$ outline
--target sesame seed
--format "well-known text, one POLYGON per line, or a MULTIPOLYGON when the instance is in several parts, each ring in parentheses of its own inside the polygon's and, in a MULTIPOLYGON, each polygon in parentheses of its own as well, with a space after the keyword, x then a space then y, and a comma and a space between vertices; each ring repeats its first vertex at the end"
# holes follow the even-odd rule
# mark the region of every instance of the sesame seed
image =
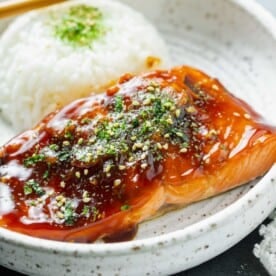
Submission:
POLYGON ((149 165, 146 163, 142 163, 141 166, 142 169, 144 169, 149 165))
POLYGON ((158 142, 156 145, 158 149, 162 149, 162 145, 158 142))
POLYGON ((170 108, 172 105, 172 103, 170 102, 165 102, 164 105, 164 107, 170 108))
POLYGON ((169 147, 168 143, 167 142, 164 146, 163 144, 163 149, 167 150, 169 147))
POLYGON ((143 101, 143 105, 149 105, 151 103, 151 99, 149 98, 148 98, 143 101))
POLYGON ((96 137, 93 137, 89 139, 89 143, 94 143, 96 141, 96 137))
POLYGON ((146 121, 145 124, 147 127, 151 127, 152 125, 150 121, 146 121))
POLYGON ((180 108, 179 110, 178 108, 175 112, 176 117, 178 118, 180 116, 181 112, 180 108))
POLYGON ((168 134, 167 132, 164 136, 165 138, 169 138, 170 136, 169 132, 168 134))
POLYGON ((111 166, 109 163, 104 169, 105 174, 106 173, 110 172, 111 168, 111 166))
POLYGON ((63 219, 64 218, 64 214, 62 212, 58 211, 56 214, 56 215, 59 219, 63 219))
POLYGON ((179 152, 182 153, 186 153, 188 151, 187 148, 182 148, 182 150, 181 148, 179 152))
POLYGON ((88 169, 84 169, 84 175, 88 175, 89 171, 88 169))
POLYGON ((83 196, 83 202, 86 203, 90 202, 91 200, 91 198, 89 196, 88 191, 85 190, 83 193, 82 198, 83 196))
POLYGON ((87 153, 85 157, 85 162, 87 162, 87 163, 91 161, 92 159, 92 154, 91 153, 87 153))
POLYGON ((147 91, 152 92, 156 89, 152 86, 148 86, 147 89, 147 91))
POLYGON ((173 121, 171 117, 167 119, 166 122, 171 125, 173 124, 173 121))
POLYGON ((213 84, 212 87, 212 89, 218 91, 219 89, 219 87, 215 84, 213 84))
POLYGON ((158 83, 156 81, 152 81, 151 80, 150 85, 156 88, 157 86, 158 88, 158 83))
POLYGON ((240 114, 236 112, 233 112, 233 115, 237 117, 240 117, 240 114))
POLYGON ((63 142, 64 147, 65 146, 69 146, 70 144, 70 142, 66 140, 64 141, 63 142))
POLYGON ((113 183, 115 187, 120 185, 121 184, 121 180, 120 179, 116 179, 116 181, 115 179, 113 183))
POLYGON ((88 196, 88 191, 84 190, 86 191, 83 191, 83 196, 82 194, 83 198, 89 197, 88 196))
POLYGON ((251 117, 249 114, 245 113, 244 116, 246 119, 250 119, 251 117))
POLYGON ((171 105, 170 111, 175 111, 176 109, 177 108, 173 105, 172 107, 171 105))
POLYGON ((192 113, 196 112, 196 110, 194 106, 190 106, 186 108, 186 110, 188 113, 192 113))
POLYGON ((60 201, 58 202, 57 203, 58 207, 60 207, 65 203, 61 201, 60 201))
POLYGON ((49 190, 47 193, 48 196, 52 196, 54 194, 54 190, 49 190))
POLYGON ((85 197, 85 199, 84 197, 82 201, 85 203, 89 203, 91 200, 91 198, 87 197, 85 197))
POLYGON ((79 178, 81 177, 81 175, 79 171, 76 171, 75 174, 76 177, 79 178))
POLYGON ((145 151, 146 151, 150 148, 146 145, 144 146, 143 146, 142 150, 145 151))
POLYGON ((62 182, 61 180, 60 185, 62 188, 65 188, 66 184, 63 180, 62 182))
POLYGON ((39 198, 37 199, 38 203, 42 203, 44 200, 41 198, 39 198))
POLYGON ((147 140, 143 143, 149 146, 151 144, 150 140, 147 140))
POLYGON ((63 195, 60 195, 56 196, 55 200, 56 198, 56 201, 60 201, 64 199, 64 196, 63 195))
POLYGON ((83 143, 84 139, 83 138, 79 138, 78 143, 80 145, 83 143))
POLYGON ((141 154, 141 159, 145 159, 147 155, 147 153, 145 152, 141 154))
POLYGON ((123 165, 119 165, 119 170, 125 170, 126 168, 127 167, 123 165))
POLYGON ((138 142, 133 145, 137 148, 142 148, 143 146, 144 145, 140 142, 138 142))

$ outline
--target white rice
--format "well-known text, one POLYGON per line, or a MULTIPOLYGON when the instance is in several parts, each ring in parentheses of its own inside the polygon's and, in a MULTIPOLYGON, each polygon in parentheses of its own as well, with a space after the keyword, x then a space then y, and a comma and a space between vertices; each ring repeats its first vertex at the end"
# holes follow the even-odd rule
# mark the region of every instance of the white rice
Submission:
POLYGON ((259 258, 261 262, 267 270, 268 271, 270 275, 276 275, 276 209, 270 216, 273 220, 272 222, 267 225, 262 225, 260 229, 260 235, 264 237, 260 244, 256 244, 254 248, 254 252, 255 256, 259 258))
POLYGON ((76 99, 87 95, 93 92, 100 92, 112 82, 125 73, 139 73, 151 69, 168 67, 169 60, 165 44, 151 24, 146 21, 144 17, 135 11, 115 1, 101 0, 78 0, 23 15, 13 22, 3 35, 0 41, 0 106, 3 115, 12 125, 15 130, 20 131, 31 127, 39 121, 46 114, 76 99), (108 30, 104 36, 94 41, 92 47, 73 47, 55 36, 50 22, 53 11, 60 13, 72 5, 76 5, 80 3, 97 7, 103 14, 103 22, 108 30), (156 57, 160 59, 160 63, 156 63, 150 69, 146 62, 148 57, 156 57))

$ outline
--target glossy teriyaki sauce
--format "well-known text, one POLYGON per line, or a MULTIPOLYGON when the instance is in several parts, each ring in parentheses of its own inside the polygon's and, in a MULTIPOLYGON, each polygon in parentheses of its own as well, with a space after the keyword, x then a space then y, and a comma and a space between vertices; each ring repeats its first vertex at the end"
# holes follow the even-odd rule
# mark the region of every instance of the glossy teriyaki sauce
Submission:
POLYGON ((1 149, 0 172, 1 179, 0 190, 2 197, 0 205, 0 226, 33 236, 55 240, 79 242, 91 242, 101 238, 108 242, 132 238, 140 220, 152 216, 151 205, 155 205, 157 200, 164 200, 159 204, 166 203, 165 198, 159 199, 153 196, 160 186, 173 185, 184 185, 190 180, 200 176, 210 174, 241 151, 267 138, 274 130, 260 123, 260 118, 248 105, 226 92, 219 82, 195 70, 183 66, 169 71, 160 71, 136 77, 126 75, 103 95, 93 96, 75 101, 61 110, 49 115, 36 127, 14 138, 1 149))

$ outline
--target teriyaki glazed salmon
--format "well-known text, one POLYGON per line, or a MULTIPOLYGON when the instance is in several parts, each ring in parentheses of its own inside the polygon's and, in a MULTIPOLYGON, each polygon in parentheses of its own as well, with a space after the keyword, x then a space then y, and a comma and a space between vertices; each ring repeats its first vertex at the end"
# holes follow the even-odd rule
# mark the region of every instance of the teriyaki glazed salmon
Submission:
POLYGON ((18 232, 40 238, 72 242, 91 242, 102 239, 108 242, 120 241, 130 239, 136 230, 138 224, 163 212, 173 206, 180 207, 218 194, 248 182, 265 173, 276 160, 276 139, 275 128, 265 125, 260 117, 245 103, 226 91, 224 87, 216 80, 195 69, 187 67, 177 67, 167 71, 157 71, 139 76, 124 75, 115 86, 108 89, 106 93, 77 100, 62 109, 50 114, 34 128, 19 135, 2 147, 0 155, 0 226, 18 232))

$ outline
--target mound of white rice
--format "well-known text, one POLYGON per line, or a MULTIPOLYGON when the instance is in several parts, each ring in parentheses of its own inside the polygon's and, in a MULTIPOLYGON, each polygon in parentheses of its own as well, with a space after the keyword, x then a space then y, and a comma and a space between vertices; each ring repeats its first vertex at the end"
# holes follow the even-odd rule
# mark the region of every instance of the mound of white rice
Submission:
POLYGON ((169 60, 165 44, 151 24, 146 21, 144 17, 132 9, 114 1, 106 0, 78 0, 29 13, 22 16, 12 23, 3 35, 0 41, 0 106, 3 115, 17 131, 29 128, 35 124, 46 114, 78 98, 88 95, 93 92, 99 92, 103 90, 124 73, 138 73, 157 68, 167 67, 169 60), (94 40, 90 47, 71 45, 55 35, 51 22, 55 18, 62 17, 71 6, 82 4, 99 8, 103 16, 101 21, 105 29, 104 35, 94 40))

